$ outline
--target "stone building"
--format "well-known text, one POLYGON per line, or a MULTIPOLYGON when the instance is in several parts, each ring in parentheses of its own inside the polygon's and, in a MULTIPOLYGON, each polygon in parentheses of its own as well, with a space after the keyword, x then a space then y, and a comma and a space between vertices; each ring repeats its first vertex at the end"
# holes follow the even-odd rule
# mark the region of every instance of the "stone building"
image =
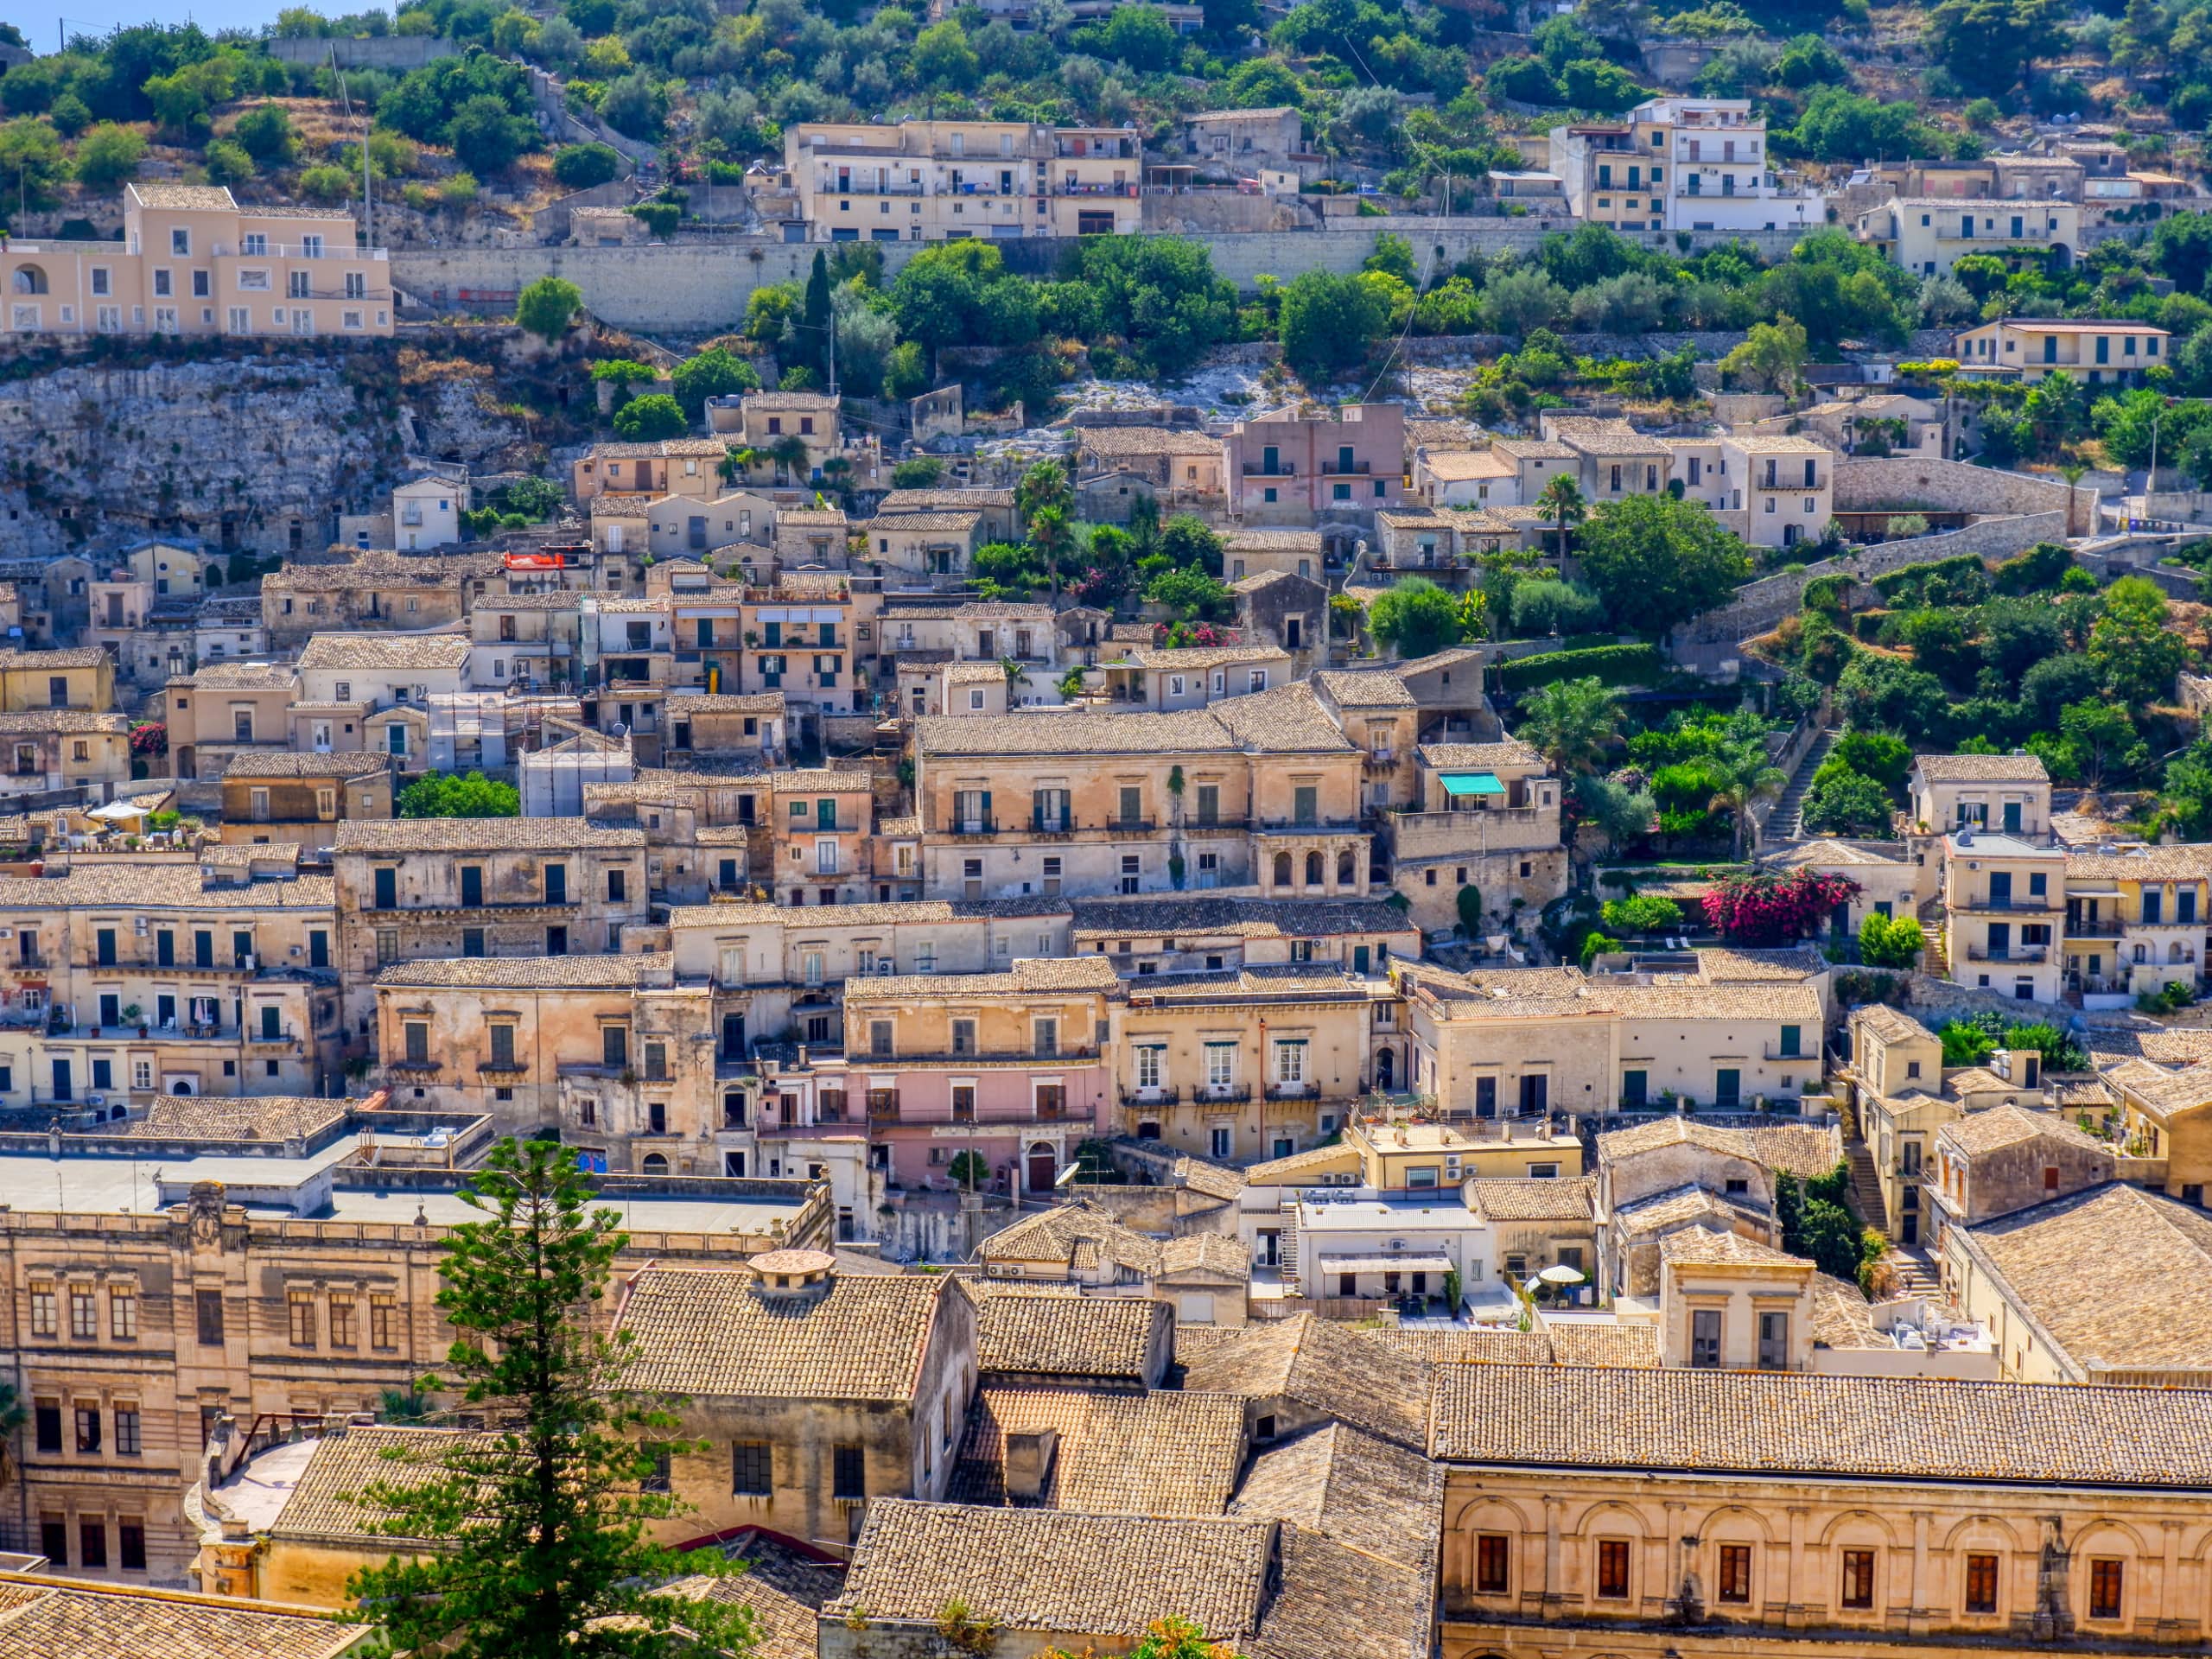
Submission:
POLYGON ((622 928, 645 920, 648 893, 644 835, 637 830, 601 829, 581 818, 413 819, 340 823, 334 853, 339 966, 346 979, 347 1022, 365 1036, 375 1013, 373 980, 383 966, 435 957, 554 957, 620 950, 622 928))
POLYGON ((257 843, 292 841, 313 847, 329 846, 340 820, 389 820, 393 813, 394 791, 391 758, 379 753, 245 752, 235 755, 223 773, 221 839, 257 843))
MULTIPOLYGON (((353 1119, 340 1102, 191 1103, 189 1120, 168 1108, 82 1155, 13 1146, 0 1152, 0 1281, 11 1338, 8 1379, 31 1414, 22 1444, 21 1511, 29 1528, 13 1545, 45 1553, 59 1569, 141 1582, 180 1583, 199 1545, 199 1524, 181 1508, 186 1491, 213 1465, 219 1478, 270 1436, 339 1412, 379 1410, 384 1389, 409 1389, 451 1339, 435 1306, 438 1256, 449 1226, 478 1215, 457 1198, 457 1173, 362 1168, 354 1160, 362 1127, 400 1147, 433 1128, 465 1135, 465 1121, 399 1113, 353 1119)), ((650 1261, 727 1264, 754 1250, 827 1239, 831 1227, 826 1194, 801 1182, 748 1182, 704 1191, 615 1182, 606 1192, 629 1211, 623 1272, 650 1261)))
POLYGON ((826 1250, 787 1249, 755 1256, 741 1269, 652 1268, 632 1278, 615 1323, 634 1343, 633 1387, 681 1395, 678 1433, 702 1448, 671 1459, 670 1491, 691 1508, 685 1524, 700 1538, 747 1526, 840 1554, 857 1537, 875 1500, 944 1497, 967 1403, 976 1380, 976 1306, 958 1281, 948 1277, 843 1273, 826 1250))
POLYGON ((359 554, 346 563, 290 565, 261 578, 264 620, 272 652, 297 652, 316 632, 409 632, 453 624, 465 620, 474 600, 496 588, 504 573, 502 556, 499 553, 409 555, 374 550, 359 554))
POLYGON ((1446 1466, 1440 1650, 1449 1659, 1541 1649, 1575 1656, 1798 1655, 1847 1647, 1872 1659, 1927 1651, 2179 1650, 2202 1641, 2205 1585, 2196 1548, 2208 1524, 2209 1405, 2202 1394, 1701 1370, 1463 1364, 1438 1368, 1427 1451, 1446 1466))

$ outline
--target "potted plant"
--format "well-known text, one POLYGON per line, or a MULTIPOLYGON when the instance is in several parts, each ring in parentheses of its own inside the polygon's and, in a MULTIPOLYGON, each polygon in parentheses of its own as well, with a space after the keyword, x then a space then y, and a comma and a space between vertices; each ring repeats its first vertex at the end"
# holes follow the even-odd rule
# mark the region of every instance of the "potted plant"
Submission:
POLYGON ((139 1005, 133 1003, 124 1007, 122 1013, 125 1024, 137 1024, 140 1039, 145 1039, 148 1034, 148 1026, 142 1021, 142 1010, 139 1005))

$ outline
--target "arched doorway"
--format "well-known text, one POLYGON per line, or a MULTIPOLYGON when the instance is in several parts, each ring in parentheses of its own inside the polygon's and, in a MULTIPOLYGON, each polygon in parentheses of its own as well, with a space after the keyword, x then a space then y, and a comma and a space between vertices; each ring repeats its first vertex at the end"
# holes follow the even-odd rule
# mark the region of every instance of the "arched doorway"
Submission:
POLYGON ((197 1091, 191 1078, 179 1077, 171 1082, 169 1091, 175 1096, 190 1096, 195 1095, 197 1091))
POLYGON ((1337 879, 1340 887, 1350 888, 1356 884, 1355 864, 1354 855, 1351 849, 1345 849, 1339 851, 1337 861, 1337 879))
POLYGON ((1309 887, 1318 887, 1323 885, 1324 876, 1324 866, 1322 855, 1318 850, 1311 850, 1306 855, 1305 868, 1306 885, 1309 887))
POLYGON ((1289 887, 1293 881, 1293 866, 1291 855, 1287 852, 1277 852, 1274 861, 1274 884, 1279 887, 1289 887))
POLYGON ((640 1166, 642 1173, 648 1175, 664 1175, 668 1169, 668 1162, 664 1155, 656 1153, 645 1155, 640 1166))
POLYGON ((1376 1057, 1376 1085, 1379 1091, 1388 1091, 1393 1089, 1395 1078, 1395 1059, 1393 1051, 1386 1047, 1378 1051, 1376 1057))
POLYGON ((1050 1192, 1058 1171, 1056 1156, 1050 1144, 1042 1141, 1031 1144, 1027 1155, 1028 1186, 1033 1192, 1050 1192))

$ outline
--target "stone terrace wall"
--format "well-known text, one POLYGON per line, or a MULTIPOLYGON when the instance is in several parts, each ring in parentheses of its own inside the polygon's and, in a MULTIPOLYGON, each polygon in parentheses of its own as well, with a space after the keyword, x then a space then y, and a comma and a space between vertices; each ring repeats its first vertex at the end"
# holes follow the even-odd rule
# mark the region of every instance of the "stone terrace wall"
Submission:
POLYGON ((1981 514, 2033 514, 2056 511, 2067 515, 2068 535, 2093 534, 2095 501, 2092 492, 2070 486, 2063 481, 1948 461, 1909 457, 1845 457, 1838 461, 1833 504, 1836 512, 1935 511, 1981 514))
POLYGON ((1848 575, 1863 582, 1891 570, 1973 553, 1988 558, 2011 556, 2044 540, 2062 539, 2065 533, 2064 514, 2059 511, 1986 518, 1956 531, 1869 545, 1839 558, 1813 563, 1800 571, 1781 573, 1742 586, 1732 605, 1703 615, 1677 634, 1671 650, 1675 660, 1684 666, 1710 668, 1723 658, 1733 656, 1740 641, 1771 629, 1800 607, 1805 584, 1823 575, 1848 575))
MULTIPOLYGON (((396 249, 391 255, 393 282, 408 295, 440 308, 511 308, 514 294, 540 276, 556 275, 577 284, 592 315, 618 327, 702 333, 741 322, 750 295, 759 286, 804 280, 821 245, 747 238, 619 249, 555 247, 396 249)), ((1191 238, 1209 248, 1216 270, 1249 293, 1262 273, 1289 280, 1309 268, 1348 274, 1359 269, 1383 230, 1403 235, 1413 244, 1416 263, 1448 266, 1474 252, 1531 254, 1548 232, 1541 227, 1491 219, 1446 226, 1409 216, 1363 219, 1345 229, 1249 233, 1218 232, 1191 238)), ((1027 238, 996 245, 1010 267, 1032 276, 1051 275, 1070 244, 1066 239, 1027 238)), ((1796 232, 1690 232, 1692 249, 1740 239, 1771 257, 1784 253, 1800 238, 1796 232)), ((925 243, 881 244, 888 271, 894 273, 925 243)), ((1674 233, 1647 233, 1637 240, 1670 248, 1678 245, 1674 233)))

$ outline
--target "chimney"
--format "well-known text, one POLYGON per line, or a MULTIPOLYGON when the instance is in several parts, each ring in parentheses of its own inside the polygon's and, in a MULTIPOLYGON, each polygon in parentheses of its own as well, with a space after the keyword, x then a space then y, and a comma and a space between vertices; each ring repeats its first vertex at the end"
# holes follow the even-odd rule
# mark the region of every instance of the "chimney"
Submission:
POLYGON ((1040 1501, 1056 1454, 1058 1434, 1055 1428, 1046 1427, 1033 1433, 1008 1433, 1005 1437, 1004 1486, 1008 1499, 1040 1501))

